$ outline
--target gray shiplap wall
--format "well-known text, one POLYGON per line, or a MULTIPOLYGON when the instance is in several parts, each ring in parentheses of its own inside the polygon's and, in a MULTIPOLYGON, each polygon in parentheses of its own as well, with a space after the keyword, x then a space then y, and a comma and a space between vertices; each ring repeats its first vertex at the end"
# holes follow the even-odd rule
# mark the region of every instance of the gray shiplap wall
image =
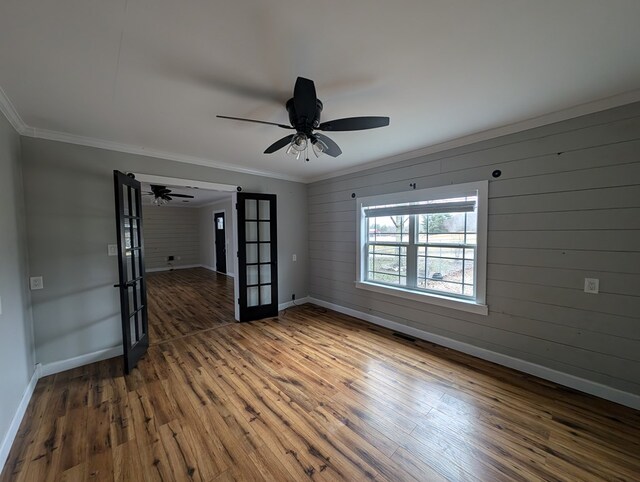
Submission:
POLYGON ((434 154, 313 183, 309 189, 310 293, 312 297, 556 370, 635 394, 640 394, 640 102, 610 110, 434 154), (487 300, 490 315, 482 316, 360 290, 354 287, 356 246, 354 192, 358 197, 408 190, 410 181, 422 188, 481 180, 490 179, 487 300), (600 295, 583 293, 584 277, 600 278, 600 295), (490 174, 498 168, 503 174, 495 180, 490 174))
POLYGON ((167 256, 174 256, 173 266, 177 267, 198 264, 202 264, 200 258, 199 209, 164 206, 152 206, 144 205, 143 210, 143 226, 145 246, 145 266, 147 270, 169 267, 167 256))

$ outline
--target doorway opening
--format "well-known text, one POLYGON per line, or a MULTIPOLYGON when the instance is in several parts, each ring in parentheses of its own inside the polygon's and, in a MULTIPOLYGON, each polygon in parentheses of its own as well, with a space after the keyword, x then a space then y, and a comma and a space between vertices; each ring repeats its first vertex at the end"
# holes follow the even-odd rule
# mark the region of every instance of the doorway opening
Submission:
POLYGON ((227 251, 226 222, 226 211, 223 210, 219 212, 214 212, 214 238, 215 260, 216 272, 223 274, 227 274, 227 264, 226 255, 227 251))
POLYGON ((143 227, 150 345, 154 345, 235 322, 234 305, 235 297, 233 259, 228 259, 228 252, 233 253, 233 221, 226 215, 221 222, 223 229, 219 235, 216 229, 216 213, 231 213, 237 186, 208 183, 140 174, 136 174, 136 179, 141 182, 143 227))

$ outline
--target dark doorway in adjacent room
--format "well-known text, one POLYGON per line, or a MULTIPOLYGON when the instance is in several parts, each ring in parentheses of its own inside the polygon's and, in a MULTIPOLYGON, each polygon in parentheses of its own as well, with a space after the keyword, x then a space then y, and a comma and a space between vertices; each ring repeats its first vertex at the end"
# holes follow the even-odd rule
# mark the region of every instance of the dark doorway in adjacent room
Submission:
POLYGON ((215 245, 216 259, 216 271, 220 273, 227 273, 226 258, 226 236, 225 231, 226 229, 225 212, 217 212, 214 216, 215 245))

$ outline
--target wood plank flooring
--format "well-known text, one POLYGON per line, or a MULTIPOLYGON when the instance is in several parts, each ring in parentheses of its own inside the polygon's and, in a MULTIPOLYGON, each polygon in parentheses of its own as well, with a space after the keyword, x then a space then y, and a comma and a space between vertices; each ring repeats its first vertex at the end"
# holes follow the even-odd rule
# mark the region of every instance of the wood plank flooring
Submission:
POLYGON ((190 268, 147 274, 147 294, 150 343, 155 344, 211 328, 234 322, 234 312, 233 299, 234 293, 233 278, 202 268, 190 268))
MULTIPOLYGON (((153 345, 131 376, 123 376, 119 357, 40 379, 4 470, 0 482, 75 481, 289 481, 382 480, 386 481, 617 480, 640 480, 640 412, 632 410, 423 341, 408 342, 389 331, 310 304, 280 312, 279 317, 245 324, 229 323, 226 317, 214 327, 186 335, 181 327, 168 334, 173 339, 153 345)), ((193 301, 193 292, 178 289, 161 302, 178 309, 182 295, 193 301)))

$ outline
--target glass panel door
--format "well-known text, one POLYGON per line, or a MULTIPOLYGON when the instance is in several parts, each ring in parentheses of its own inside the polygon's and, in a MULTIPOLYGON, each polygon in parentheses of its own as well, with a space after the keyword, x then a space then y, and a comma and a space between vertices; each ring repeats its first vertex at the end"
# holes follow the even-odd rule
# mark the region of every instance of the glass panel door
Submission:
POLYGON ((277 315, 278 311, 277 268, 277 219, 276 196, 268 194, 240 193, 237 196, 238 224, 238 252, 240 321, 248 321, 277 315))
POLYGON ((130 373, 149 346, 144 259, 144 246, 142 230, 141 189, 140 183, 131 176, 114 170, 114 181, 116 221, 118 244, 119 283, 113 286, 120 289, 121 314, 125 373, 130 373))

